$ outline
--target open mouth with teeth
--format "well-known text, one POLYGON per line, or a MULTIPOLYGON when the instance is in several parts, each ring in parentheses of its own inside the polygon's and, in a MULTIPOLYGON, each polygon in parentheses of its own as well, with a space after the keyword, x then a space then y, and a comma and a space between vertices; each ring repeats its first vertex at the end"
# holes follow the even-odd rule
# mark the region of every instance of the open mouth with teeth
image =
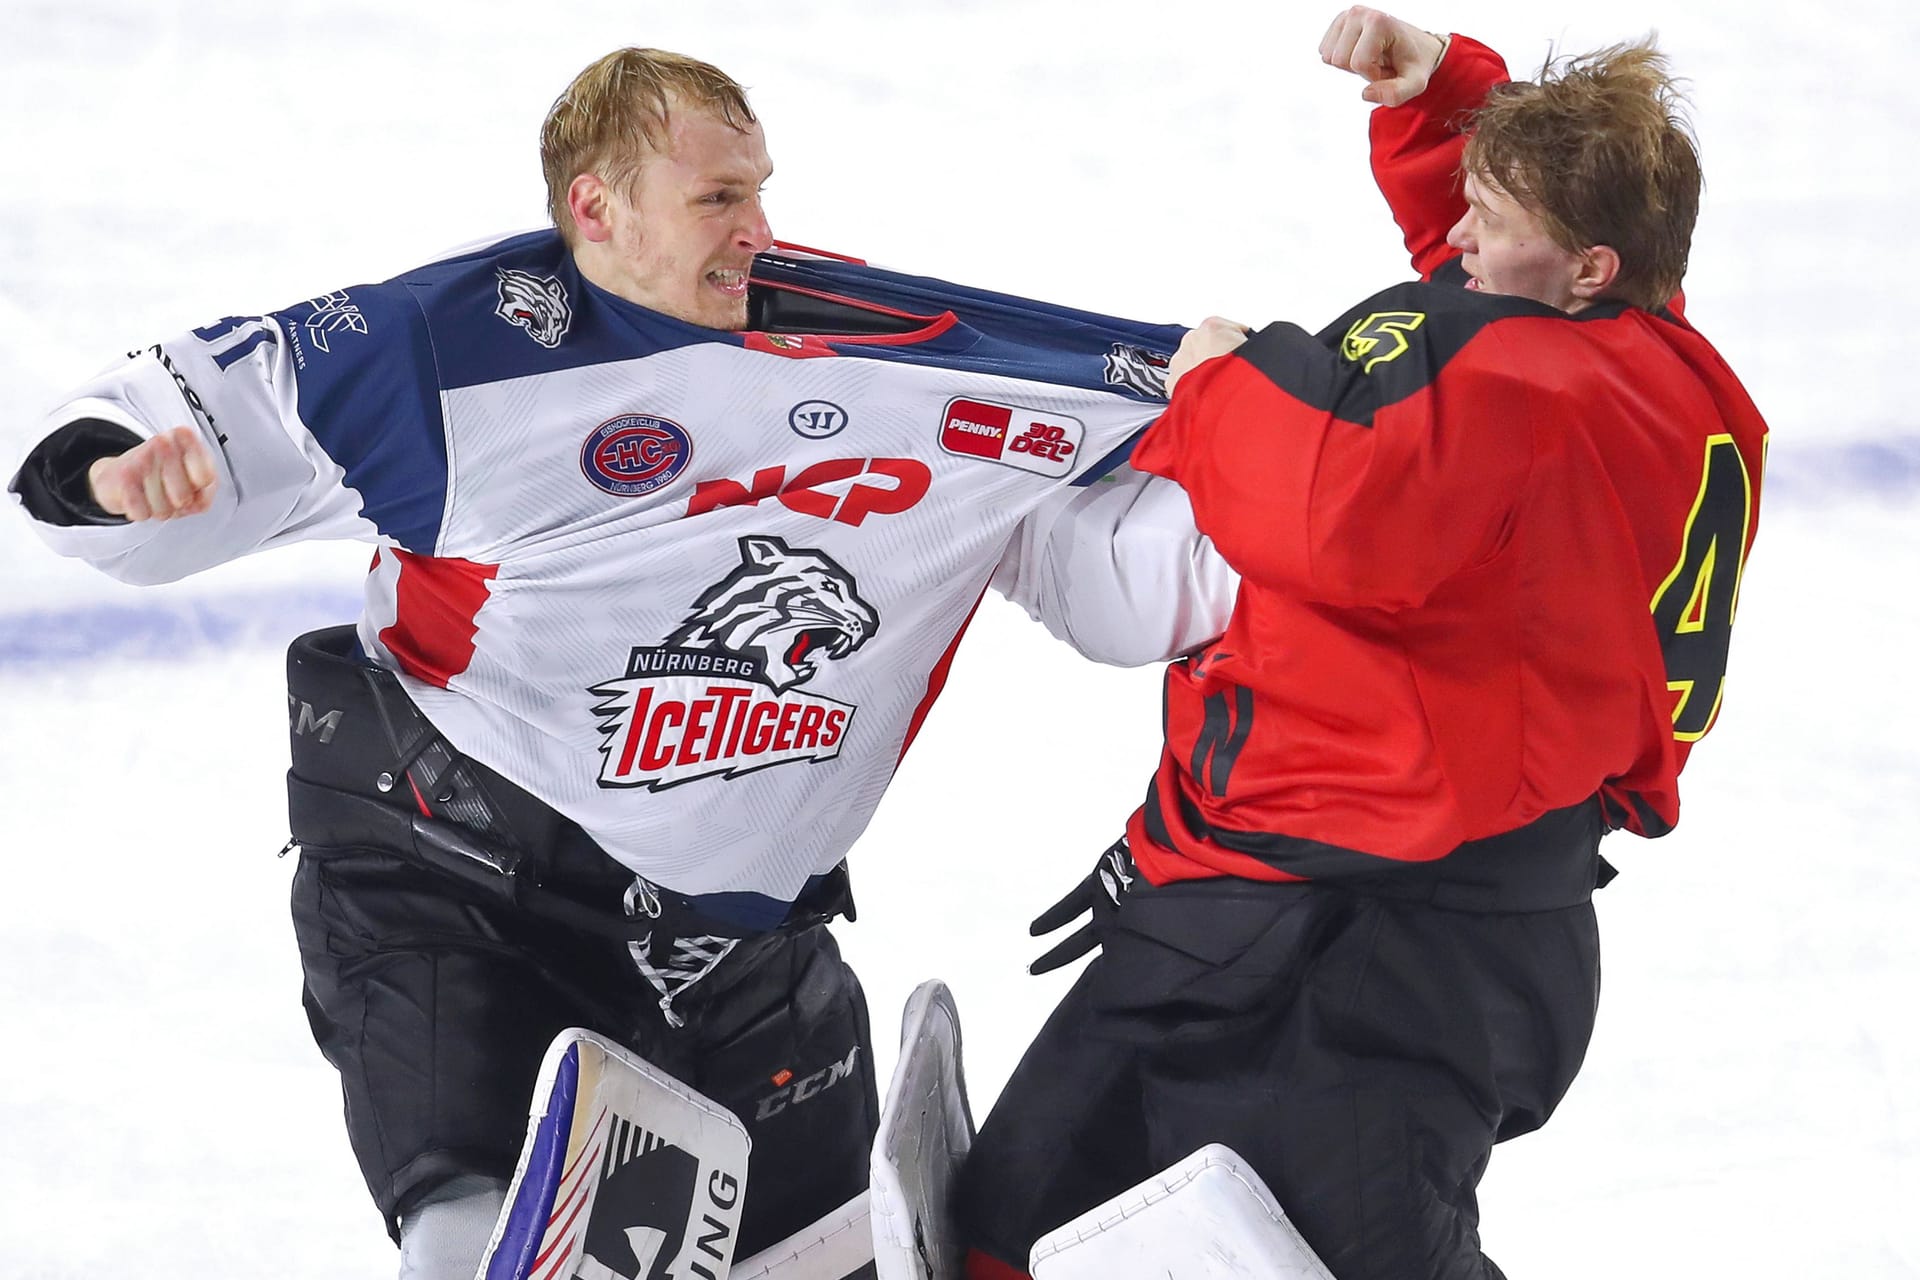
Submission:
POLYGON ((827 657, 836 658, 845 656, 853 648, 853 639, 844 631, 836 628, 818 627, 805 629, 796 635, 784 658, 786 664, 797 669, 803 667, 811 668, 812 664, 807 655, 824 645, 827 657))
POLYGON ((722 268, 707 272, 706 281, 718 291, 732 298, 743 298, 747 295, 749 274, 746 268, 722 268))

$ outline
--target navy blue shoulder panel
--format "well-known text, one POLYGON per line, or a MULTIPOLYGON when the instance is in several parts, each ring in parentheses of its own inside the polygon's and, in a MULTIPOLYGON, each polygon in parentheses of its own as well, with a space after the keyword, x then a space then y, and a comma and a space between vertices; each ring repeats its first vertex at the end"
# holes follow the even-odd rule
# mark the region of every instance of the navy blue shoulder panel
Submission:
MULTIPOLYGON (((409 271, 384 284, 355 286, 275 313, 295 353, 302 418, 364 498, 364 515, 408 550, 433 554, 446 495, 446 444, 440 392, 642 357, 702 343, 746 344, 744 335, 692 325, 612 296, 585 280, 557 231, 513 236, 409 271)), ((1032 379, 1120 394, 1147 403, 1162 403, 1165 363, 1186 331, 1178 326, 1147 324, 846 262, 770 254, 757 258, 753 275, 758 286, 786 286, 913 315, 955 318, 923 339, 833 344, 841 355, 1032 379)), ((1131 450, 1128 445, 1089 474, 1108 470, 1131 450)))
POLYGON ((557 231, 521 235, 405 273, 396 281, 412 292, 430 327, 442 388, 452 389, 636 358, 698 343, 719 341, 740 345, 740 336, 696 326, 618 299, 585 281, 557 231))
POLYGON ((929 342, 843 348, 843 354, 1036 379, 1089 389, 1105 389, 1147 402, 1162 402, 1166 363, 1186 331, 1184 326, 1144 323, 853 263, 769 253, 756 259, 754 279, 819 290, 918 315, 954 314, 959 328, 929 342))
MULTIPOLYGON (((699 327, 614 297, 584 279, 557 231, 517 236, 407 273, 396 281, 412 291, 428 321, 442 386, 449 389, 649 355, 709 341, 744 346, 744 335, 699 327)), ((1160 401, 1165 363, 1186 330, 1178 326, 1146 324, 846 262, 764 253, 753 264, 756 286, 786 285, 918 316, 953 315, 958 322, 920 341, 849 343, 836 348, 844 355, 1034 378, 1072 386, 1110 390, 1146 401, 1160 401)))
POLYGON ((435 553, 448 487, 442 391, 640 356, 697 342, 741 340, 669 318, 603 294, 582 280, 557 232, 519 235, 409 271, 390 281, 336 291, 273 313, 287 335, 295 364, 300 415, 326 453, 346 471, 346 483, 363 495, 363 514, 382 532, 412 552, 435 553))
POLYGON ((432 555, 439 535, 446 495, 446 445, 434 354, 425 319, 406 288, 390 283, 354 286, 305 301, 272 315, 285 333, 294 364, 300 417, 321 447, 345 472, 345 483, 361 493, 363 515, 383 533, 413 552, 432 555))
MULTIPOLYGON (((1164 404, 1165 370, 1187 329, 1183 326, 1145 323, 853 263, 762 254, 754 265, 755 280, 815 290, 923 316, 954 315, 958 325, 924 342, 839 346, 841 354, 1046 381, 1088 389, 1107 390, 1150 404, 1164 404)), ((1130 458, 1144 428, 1074 479, 1074 486, 1090 485, 1130 458)))

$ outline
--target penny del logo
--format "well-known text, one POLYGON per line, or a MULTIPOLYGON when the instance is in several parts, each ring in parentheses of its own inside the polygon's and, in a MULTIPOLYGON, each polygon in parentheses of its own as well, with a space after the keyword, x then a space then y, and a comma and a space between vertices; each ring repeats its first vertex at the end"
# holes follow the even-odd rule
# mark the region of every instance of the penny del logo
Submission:
POLYGON ((1071 472, 1086 431, 1081 421, 1066 415, 965 398, 955 398, 946 403, 938 442, 947 453, 984 460, 1050 477, 1063 477, 1071 472))

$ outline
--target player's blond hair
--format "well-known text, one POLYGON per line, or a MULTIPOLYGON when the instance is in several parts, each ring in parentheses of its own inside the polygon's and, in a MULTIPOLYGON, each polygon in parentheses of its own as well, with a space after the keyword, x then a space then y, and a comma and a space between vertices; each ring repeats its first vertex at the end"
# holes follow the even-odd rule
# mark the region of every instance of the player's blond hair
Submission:
POLYGON ((1496 87, 1472 118, 1464 170, 1493 183, 1538 215, 1556 244, 1574 253, 1603 244, 1619 253, 1621 266, 1607 295, 1652 310, 1677 294, 1686 269, 1702 184, 1701 168, 1681 92, 1652 36, 1578 56, 1549 59, 1536 82, 1519 81, 1496 87))
POLYGON ((552 221, 571 245, 577 234, 568 205, 568 191, 576 176, 590 171, 629 199, 645 157, 665 149, 670 112, 676 107, 706 110, 733 128, 744 131, 757 121, 741 86, 716 67, 690 57, 656 49, 628 47, 609 53, 582 70, 553 104, 540 130, 540 150, 552 221))

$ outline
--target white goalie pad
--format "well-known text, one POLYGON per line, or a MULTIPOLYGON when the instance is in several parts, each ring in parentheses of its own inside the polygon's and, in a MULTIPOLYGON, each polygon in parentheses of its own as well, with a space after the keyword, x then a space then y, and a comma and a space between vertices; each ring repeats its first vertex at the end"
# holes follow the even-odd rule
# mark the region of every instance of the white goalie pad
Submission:
POLYGON ((962 1073, 959 1017, 951 994, 941 981, 921 983, 907 1002, 902 1029, 902 1051, 885 1099, 871 1162, 871 1206, 873 1259, 878 1280, 959 1280, 965 1251, 950 1207, 956 1176, 975 1135, 962 1073))
POLYGON ((731 1280, 845 1280, 861 1274, 874 1258, 868 1192, 862 1192, 837 1210, 807 1228, 733 1265, 731 1280))
POLYGON ((534 1093, 528 1136, 501 1215, 476 1280, 656 1280, 669 1276, 724 1280, 729 1270, 744 1197, 751 1140, 733 1114, 622 1048, 583 1029, 570 1029, 557 1036, 544 1060, 534 1093))
POLYGON ((1115 1280, 1135 1276, 1171 1280, 1333 1280, 1332 1275, 1298 1233, 1262 1181, 1229 1148, 1211 1143, 1168 1169, 1045 1235, 1030 1251, 1029 1270, 1035 1280, 1115 1280))

